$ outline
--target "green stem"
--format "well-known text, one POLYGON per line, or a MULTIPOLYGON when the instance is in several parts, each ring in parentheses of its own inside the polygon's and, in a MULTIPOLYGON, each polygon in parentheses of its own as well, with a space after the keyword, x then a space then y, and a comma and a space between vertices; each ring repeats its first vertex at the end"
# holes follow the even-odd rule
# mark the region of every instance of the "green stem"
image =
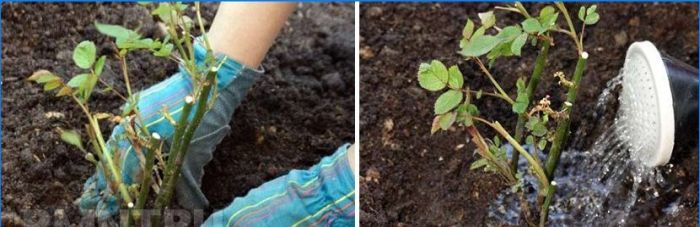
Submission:
POLYGON ((533 157, 516 141, 514 139, 503 127, 499 122, 492 123, 484 119, 477 117, 473 117, 473 119, 481 122, 491 127, 496 131, 512 145, 514 149, 520 153, 529 163, 537 178, 541 185, 545 185, 549 182, 547 177, 543 169, 533 157))
POLYGON ((180 143, 180 150, 176 156, 171 154, 168 161, 172 159, 175 160, 173 167, 174 170, 168 172, 164 179, 165 183, 161 190, 163 190, 158 196, 156 203, 156 207, 159 209, 169 206, 172 195, 177 179, 179 178, 182 161, 188 150, 189 146, 188 146, 194 134, 194 132, 198 126, 206 110, 210 92, 214 84, 215 78, 218 71, 218 67, 216 68, 212 68, 207 74, 202 91, 198 96, 198 102, 196 111, 192 121, 188 126, 182 137, 182 141, 180 143))
POLYGON ((501 174, 506 178, 507 182, 511 185, 517 183, 513 173, 511 172, 506 163, 505 164, 497 158, 489 151, 488 146, 481 135, 476 127, 472 125, 472 126, 466 128, 468 132, 471 136, 473 141, 476 145, 478 149, 481 156, 497 166, 501 174))
POLYGON ((182 23, 183 25, 183 31, 185 40, 185 44, 187 49, 188 50, 190 55, 189 56, 190 61, 187 61, 191 64, 190 68, 194 66, 195 53, 193 48, 191 34, 190 36, 190 31, 191 27, 186 23, 184 17, 179 16, 183 13, 179 10, 179 7, 175 7, 178 17, 182 23))
POLYGON ((131 205, 132 201, 124 184, 122 184, 120 172, 116 168, 113 162, 112 157, 106 147, 99 125, 96 119, 91 115, 89 110, 87 106, 83 105, 81 101, 74 95, 70 96, 76 101, 88 118, 89 126, 88 130, 92 130, 95 140, 96 138, 96 143, 93 141, 94 146, 101 162, 106 162, 107 165, 112 175, 113 181, 117 186, 126 203, 131 205))
MULTIPOLYGON (((161 137, 155 132, 151 137, 151 142, 150 140, 152 150, 146 154, 146 157, 144 165, 144 176, 140 185, 140 189, 139 194, 135 208, 133 213, 133 220, 137 222, 141 217, 141 211, 144 207, 148 196, 150 192, 150 187, 152 179, 152 175, 153 167, 155 163, 155 153, 162 148, 161 137)), ((132 220, 130 217, 129 221, 132 220)))
POLYGON ((96 138, 100 148, 103 152, 104 159, 107 163, 107 165, 112 173, 114 180, 117 184, 122 197, 127 204, 132 204, 133 206, 132 200, 125 185, 122 182, 120 172, 116 168, 111 156, 110 151, 107 150, 106 145, 99 128, 99 125, 94 117, 89 116, 90 125, 94 131, 96 138))
MULTIPOLYGON (((542 46, 536 58, 535 66, 533 70, 532 76, 531 76, 526 90, 527 94, 528 100, 532 100, 535 91, 540 81, 541 75, 544 69, 546 62, 550 46, 550 42, 546 40, 542 42, 542 46)), ((522 140, 526 118, 526 115, 523 113, 518 116, 518 120, 516 124, 515 135, 515 140, 520 143, 522 140)), ((513 152, 510 163, 512 172, 517 172, 517 167, 519 159, 519 153, 513 152)))
POLYGON ((128 97, 132 97, 133 94, 132 94, 129 77, 128 74, 128 70, 126 60, 126 54, 124 54, 119 56, 122 70, 123 71, 123 75, 125 82, 128 97))
POLYGON ((487 77, 500 94, 510 103, 515 103, 501 87, 497 81, 493 78, 493 76, 481 61, 480 59, 475 57, 475 62, 479 65, 481 70, 485 73, 487 77))
POLYGON ((540 221, 539 225, 540 227, 544 227, 548 219, 549 206, 551 205, 556 189, 556 182, 552 181, 547 188, 547 192, 545 200, 541 208, 540 213, 540 221))
POLYGON ((582 52, 579 56, 572 81, 573 85, 569 89, 565 106, 565 118, 558 123, 556 132, 555 133, 555 137, 553 142, 545 164, 547 175, 548 177, 552 178, 553 176, 559 161, 561 153, 561 149, 569 134, 570 118, 571 114, 577 95, 578 88, 583 74, 588 56, 588 53, 582 52))
POLYGON ((181 113, 181 115, 177 123, 175 132, 173 137, 173 141, 171 143, 171 149, 167 163, 165 168, 166 174, 172 171, 172 165, 174 162, 174 157, 177 157, 181 149, 182 141, 182 136, 187 128, 189 116, 190 116, 192 108, 194 104, 194 98, 188 95, 185 99, 185 103, 181 113))
MULTIPOLYGON (((181 43, 182 41, 176 31, 177 24, 174 19, 175 16, 177 16, 177 15, 173 15, 173 10, 169 13, 171 14, 169 22, 169 28, 168 30, 172 38, 173 44, 174 42, 176 46, 181 57, 184 61, 184 62, 188 62, 188 55, 184 48, 183 48, 181 43)), ((176 7, 178 6, 171 5, 171 7, 176 7)), ((167 4, 171 4, 173 3, 169 3, 167 4)))
POLYGON ((565 6, 562 2, 556 2, 555 5, 562 13, 565 18, 566 21, 569 28, 569 33, 570 35, 577 47, 577 50, 580 56, 583 52, 583 49, 582 42, 579 42, 577 33, 576 32, 569 14, 568 11, 565 6))
POLYGON ((200 4, 199 2, 195 2, 195 7, 196 15, 199 27, 201 33, 206 47, 208 51, 211 51, 212 49, 208 39, 207 34, 205 30, 203 21, 201 15, 200 4))
POLYGON ((120 53, 119 57, 121 64, 121 68, 122 70, 128 97, 127 102, 131 106, 137 121, 142 124, 139 124, 139 128, 143 134, 148 134, 148 130, 143 120, 142 116, 138 107, 138 101, 135 96, 133 96, 131 89, 128 71, 126 59, 126 51, 122 56, 120 53))

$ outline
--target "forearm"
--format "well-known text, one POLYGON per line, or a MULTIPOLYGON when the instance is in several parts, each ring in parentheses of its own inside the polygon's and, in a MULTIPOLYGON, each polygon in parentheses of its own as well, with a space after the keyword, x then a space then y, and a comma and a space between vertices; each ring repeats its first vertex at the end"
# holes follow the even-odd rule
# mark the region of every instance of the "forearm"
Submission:
POLYGON ((356 174, 357 172, 357 168, 358 170, 357 163, 355 157, 356 150, 356 146, 357 145, 353 144, 348 148, 347 157, 351 169, 356 180, 357 176, 356 174))
POLYGON ((274 40, 285 23, 289 15, 293 12, 298 3, 261 2, 255 3, 241 3, 228 2, 221 3, 208 33, 208 37, 214 51, 222 53, 250 68, 257 68, 260 64, 274 40))

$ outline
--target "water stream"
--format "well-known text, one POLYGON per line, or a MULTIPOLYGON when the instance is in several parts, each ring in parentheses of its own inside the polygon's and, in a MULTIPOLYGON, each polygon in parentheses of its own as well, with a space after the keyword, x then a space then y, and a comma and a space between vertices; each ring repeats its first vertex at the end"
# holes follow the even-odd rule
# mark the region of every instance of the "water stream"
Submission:
MULTIPOLYGON (((662 167, 652 168, 646 167, 631 159, 629 154, 638 148, 632 148, 622 142, 629 129, 619 123, 625 121, 615 114, 604 116, 608 108, 615 108, 613 104, 618 98, 623 72, 608 82, 607 86, 599 97, 596 109, 602 132, 596 137, 595 142, 582 151, 576 150, 565 150, 562 154, 555 178, 557 189, 554 202, 550 208, 549 226, 559 226, 664 225, 663 221, 657 221, 660 217, 677 214, 679 210, 684 208, 679 202, 680 192, 675 186, 671 174, 674 170, 673 164, 668 164, 662 167)), ((518 225, 520 221, 520 195, 506 188, 490 206, 488 223, 495 225, 505 224, 518 225)), ((530 205, 536 204, 536 179, 526 175, 523 192, 530 205)), ((587 136, 591 132, 574 132, 570 138, 576 140, 587 136)), ((527 163, 521 158, 520 169, 527 169, 527 163)), ((530 220, 535 224, 539 220, 530 220)), ((544 161, 544 156, 539 157, 544 161)))

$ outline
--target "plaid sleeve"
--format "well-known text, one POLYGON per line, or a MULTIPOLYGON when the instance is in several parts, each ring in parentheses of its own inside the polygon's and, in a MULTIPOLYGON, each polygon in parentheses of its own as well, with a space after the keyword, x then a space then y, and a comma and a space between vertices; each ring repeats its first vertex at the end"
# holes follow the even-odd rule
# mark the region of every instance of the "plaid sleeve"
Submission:
POLYGON ((355 191, 354 186, 354 177, 347 158, 347 149, 350 144, 344 144, 331 156, 323 158, 321 162, 307 170, 292 170, 286 175, 279 177, 252 190, 247 195, 235 199, 228 207, 213 214, 206 221, 202 226, 325 226, 353 226, 355 217, 354 202, 355 191))

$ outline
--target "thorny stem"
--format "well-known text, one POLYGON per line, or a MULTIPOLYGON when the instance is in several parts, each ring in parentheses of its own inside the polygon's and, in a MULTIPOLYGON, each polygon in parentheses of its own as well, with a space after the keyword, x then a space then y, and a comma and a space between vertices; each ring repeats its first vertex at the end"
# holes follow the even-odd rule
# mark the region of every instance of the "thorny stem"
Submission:
MULTIPOLYGON (((140 185, 139 197, 138 195, 136 206, 133 213, 133 220, 136 221, 140 220, 141 216, 140 212, 146 204, 147 197, 150 192, 152 178, 152 174, 153 168, 155 161, 155 155, 157 150, 161 150, 163 144, 160 137, 157 133, 153 133, 150 142, 152 150, 151 152, 147 152, 146 157, 144 164, 144 173, 142 181, 140 185)), ((131 219, 128 220, 131 221, 131 219)))
POLYGON ((165 172, 168 176, 173 170, 173 165, 175 162, 174 157, 177 157, 181 150, 182 144, 182 136, 187 128, 188 122, 189 117, 194 103, 194 98, 188 95, 185 99, 185 103, 179 119, 176 126, 176 130, 174 134, 172 143, 171 144, 171 148, 170 157, 167 162, 165 172))
POLYGON ((201 91, 198 95, 198 102, 196 111, 192 121, 188 126, 182 138, 180 146, 177 156, 171 155, 168 161, 171 159, 175 160, 173 168, 175 168, 164 178, 165 184, 163 188, 166 191, 162 191, 158 196, 156 203, 157 208, 160 209, 169 206, 175 184, 180 175, 181 163, 187 152, 189 147, 189 144, 207 108, 207 100, 209 99, 215 78, 218 71, 218 67, 214 67, 208 72, 201 91))
POLYGON ((473 58, 478 65, 479 65, 481 70, 485 73, 487 77, 493 85, 503 97, 503 98, 507 99, 509 103, 514 103, 514 102, 500 86, 497 81, 496 82, 492 75, 479 58, 475 57, 473 58))
POLYGON ((561 149, 569 134, 570 118, 573 105, 575 102, 579 85, 583 74, 588 56, 588 53, 582 52, 578 59, 572 81, 574 86, 569 87, 564 109, 566 117, 558 123, 554 140, 545 164, 547 175, 552 178, 556 169, 561 153, 561 149))
MULTIPOLYGON (((542 46, 536 58, 535 66, 533 70, 532 76, 531 76, 526 90, 527 94, 528 100, 532 100, 533 95, 534 97, 534 92, 539 84, 540 78, 545 66, 550 46, 550 42, 546 40, 542 42, 542 46)), ((518 120, 516 124, 515 135, 515 140, 519 142, 522 141, 523 134, 526 118, 526 114, 525 113, 518 115, 518 120)), ((513 172, 517 172, 517 168, 519 157, 519 153, 513 152, 511 159, 511 169, 513 172)))
POLYGON ((547 188, 547 191, 545 200, 541 208, 540 213, 540 221, 539 225, 540 227, 544 227, 548 219, 549 207, 551 205, 556 189, 556 183, 555 181, 551 181, 547 188))

